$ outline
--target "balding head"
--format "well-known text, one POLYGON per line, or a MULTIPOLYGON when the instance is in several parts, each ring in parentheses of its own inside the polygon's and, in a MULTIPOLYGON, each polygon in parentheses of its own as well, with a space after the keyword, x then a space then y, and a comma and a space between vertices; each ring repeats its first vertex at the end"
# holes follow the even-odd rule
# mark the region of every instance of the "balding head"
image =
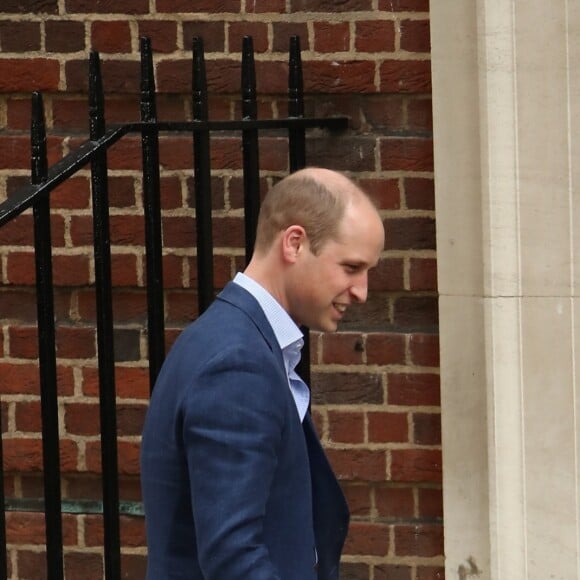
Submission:
POLYGON ((310 167, 293 173, 276 184, 268 193, 262 204, 259 217, 255 251, 260 254, 267 253, 279 232, 283 231, 291 225, 299 225, 303 227, 307 235, 311 250, 314 254, 318 253, 325 242, 330 239, 336 239, 341 221, 349 204, 358 202, 371 203, 364 192, 353 182, 344 175, 335 171, 314 167, 310 167))

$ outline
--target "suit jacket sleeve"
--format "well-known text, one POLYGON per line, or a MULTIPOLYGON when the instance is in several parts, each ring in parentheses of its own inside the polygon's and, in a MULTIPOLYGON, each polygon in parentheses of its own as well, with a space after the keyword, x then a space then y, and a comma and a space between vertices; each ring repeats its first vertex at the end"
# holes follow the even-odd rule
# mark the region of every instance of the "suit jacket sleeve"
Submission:
POLYGON ((195 521, 200 566, 207 580, 279 580, 279 574, 270 560, 264 541, 263 521, 270 487, 277 462, 277 455, 284 423, 284 403, 282 399, 280 385, 285 378, 268 349, 254 350, 245 345, 238 345, 214 357, 196 379, 195 388, 188 389, 183 405, 182 439, 187 457, 192 507, 195 521))

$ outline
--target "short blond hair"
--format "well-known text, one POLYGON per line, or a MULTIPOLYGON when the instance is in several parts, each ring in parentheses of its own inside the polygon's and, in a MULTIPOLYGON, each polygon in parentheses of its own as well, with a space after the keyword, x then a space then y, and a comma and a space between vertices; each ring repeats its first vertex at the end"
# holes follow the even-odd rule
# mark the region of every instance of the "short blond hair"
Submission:
POLYGON ((334 173, 339 179, 332 179, 331 187, 316 174, 316 167, 299 171, 286 177, 273 186, 266 196, 261 206, 258 222, 255 247, 257 252, 264 253, 270 248, 279 232, 283 231, 292 225, 299 225, 303 227, 307 235, 311 251, 316 255, 321 249, 325 242, 338 237, 340 223, 344 215, 348 202, 354 193, 360 191, 356 185, 342 174, 334 173))

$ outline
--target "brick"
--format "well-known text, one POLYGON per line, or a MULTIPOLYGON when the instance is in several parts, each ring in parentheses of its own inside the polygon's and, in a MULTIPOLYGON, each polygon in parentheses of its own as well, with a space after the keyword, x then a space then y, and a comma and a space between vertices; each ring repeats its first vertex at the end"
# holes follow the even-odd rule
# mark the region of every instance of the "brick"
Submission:
MULTIPOLYGON (((118 450, 119 475, 135 475, 139 473, 139 444, 136 442, 130 442, 119 440, 117 444, 118 450)), ((101 473, 101 456, 100 443, 89 441, 86 446, 86 459, 87 471, 93 473, 101 473)))
POLYGON ((418 493, 418 508, 419 516, 425 518, 443 518, 443 496, 441 488, 419 488, 418 493))
POLYGON ((416 12, 429 12, 429 0, 379 0, 379 9, 381 10, 397 12, 403 11, 416 12))
POLYGON ((56 286, 82 286, 92 283, 90 272, 90 261, 88 256, 80 255, 57 255, 53 257, 53 281, 56 286))
POLYGON ((177 49, 177 22, 168 20, 157 20, 153 21, 142 21, 138 22, 138 33, 139 37, 146 37, 150 38, 152 46, 155 52, 166 53, 171 53, 177 49))
MULTIPOLYGON (((105 93, 121 93, 138 94, 140 90, 140 62, 133 61, 104 60, 101 64, 103 83, 105 93)), ((87 92, 88 88, 88 61, 70 60, 65 63, 65 70, 66 88, 68 92, 87 92)))
POLYGON ((410 283, 410 289, 419 291, 426 290, 437 291, 437 263, 435 259, 427 258, 412 258, 410 261, 409 277, 410 283))
POLYGON ((65 0, 65 10, 67 14, 80 13, 85 13, 90 14, 94 13, 113 14, 147 14, 149 11, 149 0, 65 0))
MULTIPOLYGON (((300 40, 300 47, 302 51, 310 50, 310 45, 307 23, 281 21, 283 22, 273 22, 272 25, 273 37, 272 48, 274 52, 279 52, 288 53, 290 44, 290 38, 293 36, 298 36, 300 40)), ((256 2, 261 3, 260 0, 256 0, 256 2)))
POLYGON ((64 556, 64 569, 67 577, 74 578, 83 578, 87 580, 95 579, 103 577, 103 557, 99 554, 77 551, 67 552, 64 556))
POLYGON ((133 554, 127 554, 123 553, 121 556, 121 568, 126 576, 126 578, 146 578, 147 558, 145 555, 133 554))
POLYGON ((400 556, 410 556, 431 557, 443 555, 443 529, 441 525, 419 524, 421 525, 397 526, 395 529, 395 553, 400 556))
POLYGON ((314 50, 321 53, 340 52, 349 50, 350 46, 350 26, 348 22, 330 22, 318 21, 314 23, 314 50))
POLYGON ((374 580, 412 580, 412 569, 408 566, 404 564, 399 565, 395 564, 382 564, 374 567, 374 580))
POLYGON ((147 404, 119 404, 117 408, 117 416, 118 432, 119 436, 140 436, 143 429, 144 421, 147 408, 147 404))
POLYGON ((99 435, 100 431, 99 410, 97 402, 93 403, 66 403, 64 407, 64 423, 67 433, 71 435, 88 436, 94 436, 99 435))
POLYGON ((414 442, 420 445, 441 445, 441 418, 439 413, 413 413, 413 438, 414 442))
POLYGON ((361 113, 363 117, 363 127, 369 131, 376 129, 385 129, 391 132, 402 132, 407 130, 407 125, 404 112, 406 97, 399 95, 373 95, 365 99, 361 106, 361 113))
POLYGON ((0 61, 0 92, 5 93, 15 92, 17 93, 39 91, 57 91, 60 77, 60 66, 57 60, 45 58, 2 58, 0 61))
POLYGON ((352 444, 364 442, 364 415, 359 412, 328 411, 329 431, 329 440, 336 443, 350 443, 352 444))
POLYGON ((243 22, 231 22, 228 26, 228 44, 230 52, 242 52, 243 42, 243 37, 248 36, 252 37, 252 41, 254 54, 263 53, 267 51, 269 47, 268 36, 268 24, 264 22, 243 22))
POLYGON ((374 443, 396 443, 407 442, 409 439, 409 433, 408 418, 406 413, 376 412, 368 412, 368 434, 369 442, 374 443))
POLYGON ((417 580, 445 580, 445 571, 443 567, 431 566, 417 566, 417 580))
POLYGON ((197 36, 202 39, 205 54, 213 52, 225 52, 225 23, 222 21, 213 22, 209 21, 186 21, 183 22, 183 45, 186 50, 191 50, 193 38, 197 36))
POLYGON ((381 167, 383 170, 396 171, 433 171, 433 148, 431 139, 389 137, 380 140, 380 145, 381 167))
POLYGON ((432 137, 433 129, 433 122, 432 103, 431 98, 426 98, 422 96, 407 100, 407 130, 418 133, 422 132, 432 137))
POLYGON ((126 53, 131 52, 131 31, 129 26, 129 22, 121 20, 117 21, 93 21, 91 24, 91 34, 92 48, 102 53, 126 53))
POLYGON ((197 295, 190 291, 178 291, 166 293, 166 320, 171 324, 179 324, 183 325, 188 323, 197 318, 198 312, 197 295))
POLYGON ((24 394, 39 395, 39 372, 36 364, 18 364, 0 363, 0 393, 7 394, 24 394))
POLYGON ((441 454, 440 450, 410 449, 397 449, 391 451, 390 480, 398 482, 433 482, 440 483, 442 467, 441 454))
POLYGON ((342 580, 368 580, 371 576, 370 577, 371 572, 368 565, 363 563, 341 562, 340 573, 342 580))
POLYGON ((111 256, 112 282, 115 287, 124 286, 134 287, 138 285, 138 265, 137 256, 133 254, 124 253, 116 253, 111 256))
POLYGON ((394 327, 400 330, 406 330, 434 332, 438 326, 438 306, 437 295, 432 296, 403 296, 396 299, 394 303, 394 327))
POLYGON ((367 361, 370 364, 379 364, 383 365, 394 364, 405 364, 406 360, 405 349, 405 335, 397 333, 388 333, 382 332, 369 334, 366 341, 367 361))
POLYGON ((115 361, 118 362, 132 362, 139 361, 141 358, 140 346, 141 334, 139 329, 127 328, 117 328, 114 332, 114 339, 115 361))
MULTIPOLYGON (((20 216, 0 228, 0 244, 10 246, 34 246, 34 226, 32 214, 28 213, 20 216)), ((51 228, 51 241, 53 247, 63 247, 65 244, 65 225, 64 218, 60 215, 52 214, 50 222, 51 228)))
POLYGON ((312 401, 314 405, 333 404, 381 404, 383 400, 383 388, 380 376, 369 373, 345 373, 335 372, 327 373, 313 372, 312 377, 312 401))
POLYGON ((15 430, 23 433, 40 433, 42 429, 42 424, 40 402, 38 401, 24 401, 15 403, 15 430))
POLYGON ((81 358, 79 359, 94 358, 96 355, 96 333, 94 328, 69 327, 59 326, 56 331, 56 340, 57 356, 64 358, 81 358))
POLYGON ((379 66, 379 91, 383 93, 431 93, 431 72, 430 61, 426 60, 425 61, 419 60, 415 61, 407 60, 386 60, 379 66))
POLYGON ((400 23, 400 45, 402 50, 411 52, 430 53, 430 26, 428 20, 415 20, 403 19, 400 23))
POLYGON ((386 457, 383 451, 363 449, 351 449, 347 450, 339 449, 327 449, 326 453, 339 479, 349 481, 384 481, 386 470, 386 457))
POLYGON ((85 177, 71 177, 64 182, 51 192, 51 209, 88 209, 90 206, 90 198, 91 196, 89 179, 85 177))
POLYGON ((64 129, 70 131, 75 130, 77 131, 88 132, 89 126, 88 103, 86 99, 71 98, 67 96, 61 97, 55 96, 52 100, 53 122, 54 129, 64 129))
POLYGON ((382 179, 372 178, 370 179, 359 179, 358 182, 361 188, 366 192, 376 205, 378 209, 399 209, 400 205, 400 195, 399 180, 395 179, 382 179))
POLYGON ((404 179, 404 187, 406 204, 409 209, 414 209, 435 210, 434 181, 429 178, 411 178, 409 177, 404 179))
POLYGON ((366 11, 372 9, 372 0, 290 0, 289 12, 326 12, 330 13, 337 12, 366 11))
POLYGON ((373 62, 360 60, 354 61, 303 61, 303 67, 304 83, 310 92, 333 93, 371 93, 376 92, 375 79, 375 66, 373 62))
POLYGON ((196 243, 196 222, 193 217, 179 216, 168 216, 163 219, 163 245, 167 248, 188 248, 195 247, 196 243))
POLYGON ((404 289, 404 263, 402 258, 381 258, 376 267, 369 271, 368 284, 369 291, 395 291, 404 289))
MULTIPOLYGON (((25 472, 39 472, 43 470, 42 457, 42 442, 40 438, 36 439, 8 438, 4 440, 4 458, 6 471, 25 472)), ((76 443, 70 440, 60 439, 60 461, 62 472, 76 470, 77 456, 78 451, 76 443)))
POLYGON ((326 364, 331 364, 333 363, 346 365, 359 364, 363 363, 363 355, 365 348, 362 337, 359 333, 336 333, 332 334, 326 334, 322 336, 322 362, 326 364))
MULTIPOLYGON (((148 400, 150 395, 149 376, 148 370, 144 368, 115 366, 115 379, 117 396, 121 399, 126 398, 136 398, 148 400)), ((98 396, 99 390, 99 383, 97 370, 93 368, 84 368, 82 377, 82 391, 84 396, 93 397, 98 396)))
POLYGON ((436 246, 436 231, 434 218, 426 217, 411 217, 407 218, 394 218, 385 220, 385 248, 393 250, 434 250, 436 246))
POLYGON ((24 14, 28 13, 35 14, 39 14, 43 13, 48 14, 56 14, 58 11, 58 0, 4 0, 0 5, 0 13, 20 13, 24 14))
MULTIPOLYGON (((29 169, 30 163, 30 142, 28 137, 20 136, 3 136, 0 140, 0 169, 29 169)), ((2 67, 4 61, 0 60, 0 72, 2 67)), ((1 85, 2 81, 0 78, 0 90, 2 90, 1 85)), ((14 89, 9 89, 7 92, 14 89)))
POLYGON ((306 143, 306 157, 311 165, 341 170, 347 169, 352 172, 375 171, 375 156, 376 140, 372 137, 367 136, 355 137, 347 137, 342 135, 337 138, 328 137, 324 138, 310 137, 306 143))
POLYGON ((31 102, 30 98, 25 98, 25 99, 17 97, 13 98, 8 96, 6 100, 6 111, 7 121, 6 128, 10 130, 29 131, 31 122, 31 102))
POLYGON ((387 399, 388 403, 393 405, 416 406, 426 405, 437 406, 440 404, 440 379, 439 375, 432 373, 389 373, 387 377, 388 385, 387 390, 388 394, 387 399))
POLYGON ((428 366, 435 367, 439 366, 439 336, 435 334, 416 333, 411 335, 409 344, 411 360, 414 364, 422 366, 428 366))
POLYGON ((343 489, 351 515, 351 517, 367 517, 370 515, 371 505, 370 491, 369 486, 363 483, 364 484, 347 484, 343 485, 343 489))
POLYGON ((173 136, 171 137, 161 137, 159 145, 160 165, 165 169, 171 170, 174 169, 190 169, 193 165, 193 151, 191 137, 173 136))
POLYGON ((85 50, 85 26, 83 22, 65 21, 56 21, 50 20, 45 22, 45 44, 47 52, 68 53, 85 50))
POLYGON ((414 500, 413 489, 409 487, 392 487, 377 487, 375 490, 375 503, 378 516, 389 520, 396 519, 412 518, 414 515, 414 500))
MULTIPOLYGON (((8 543, 21 544, 42 545, 46 542, 45 531, 45 517, 43 513, 23 512, 13 512, 6 513, 6 530, 8 543)), ((62 522, 63 545, 75 545, 77 530, 76 518, 64 515, 62 522)))
POLYGON ((26 22, 0 21, 0 47, 3 53, 16 52, 39 51, 41 46, 40 23, 36 22, 26 22))
POLYGON ((188 0, 157 0, 156 5, 157 12, 161 13, 165 12, 172 13, 177 12, 190 13, 194 12, 199 13, 208 13, 212 14, 229 13, 239 13, 240 9, 240 5, 239 0, 198 0, 193 4, 188 0))
POLYGON ((245 243, 243 220, 241 218, 233 217, 218 218, 213 219, 213 226, 214 244, 216 248, 223 247, 235 247, 237 248, 244 247, 245 243))
POLYGON ((390 533, 389 526, 377 523, 351 522, 346 542, 344 548, 344 554, 353 555, 376 556, 386 556, 390 548, 390 533))
POLYGON ((286 10, 286 0, 247 0, 246 5, 246 13, 255 14, 271 12, 275 13, 284 14, 286 10))
POLYGON ((392 325, 390 313, 391 305, 390 307, 391 300, 387 295, 376 293, 370 293, 367 302, 361 305, 357 304, 351 306, 347 311, 343 319, 339 328, 342 330, 372 332, 384 330, 388 326, 392 325))
POLYGON ((357 21, 355 24, 355 50, 358 52, 368 52, 372 53, 383 52, 393 52, 395 49, 395 27, 393 21, 383 20, 373 20, 371 21, 357 21))
POLYGON ((24 327, 26 326, 13 326, 9 328, 10 351, 10 355, 15 358, 36 359, 38 358, 38 335, 36 326, 24 327))
MULTIPOLYGON (((47 576, 46 565, 47 567, 46 554, 42 552, 37 552, 19 549, 16 553, 16 568, 18 572, 18 577, 23 578, 29 578, 33 580, 46 580, 47 576)), ((9 572, 9 577, 11 577, 9 572)))

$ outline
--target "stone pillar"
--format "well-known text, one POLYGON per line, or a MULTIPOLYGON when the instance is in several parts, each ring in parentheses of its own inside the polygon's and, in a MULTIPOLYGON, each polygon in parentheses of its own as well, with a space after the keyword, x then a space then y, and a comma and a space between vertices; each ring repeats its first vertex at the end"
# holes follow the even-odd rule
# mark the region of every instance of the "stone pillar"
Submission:
POLYGON ((580 304, 578 300, 580 258, 580 2, 573 0, 432 0, 431 17, 437 235, 440 308, 446 579, 569 580, 580 578, 580 390, 580 304))

